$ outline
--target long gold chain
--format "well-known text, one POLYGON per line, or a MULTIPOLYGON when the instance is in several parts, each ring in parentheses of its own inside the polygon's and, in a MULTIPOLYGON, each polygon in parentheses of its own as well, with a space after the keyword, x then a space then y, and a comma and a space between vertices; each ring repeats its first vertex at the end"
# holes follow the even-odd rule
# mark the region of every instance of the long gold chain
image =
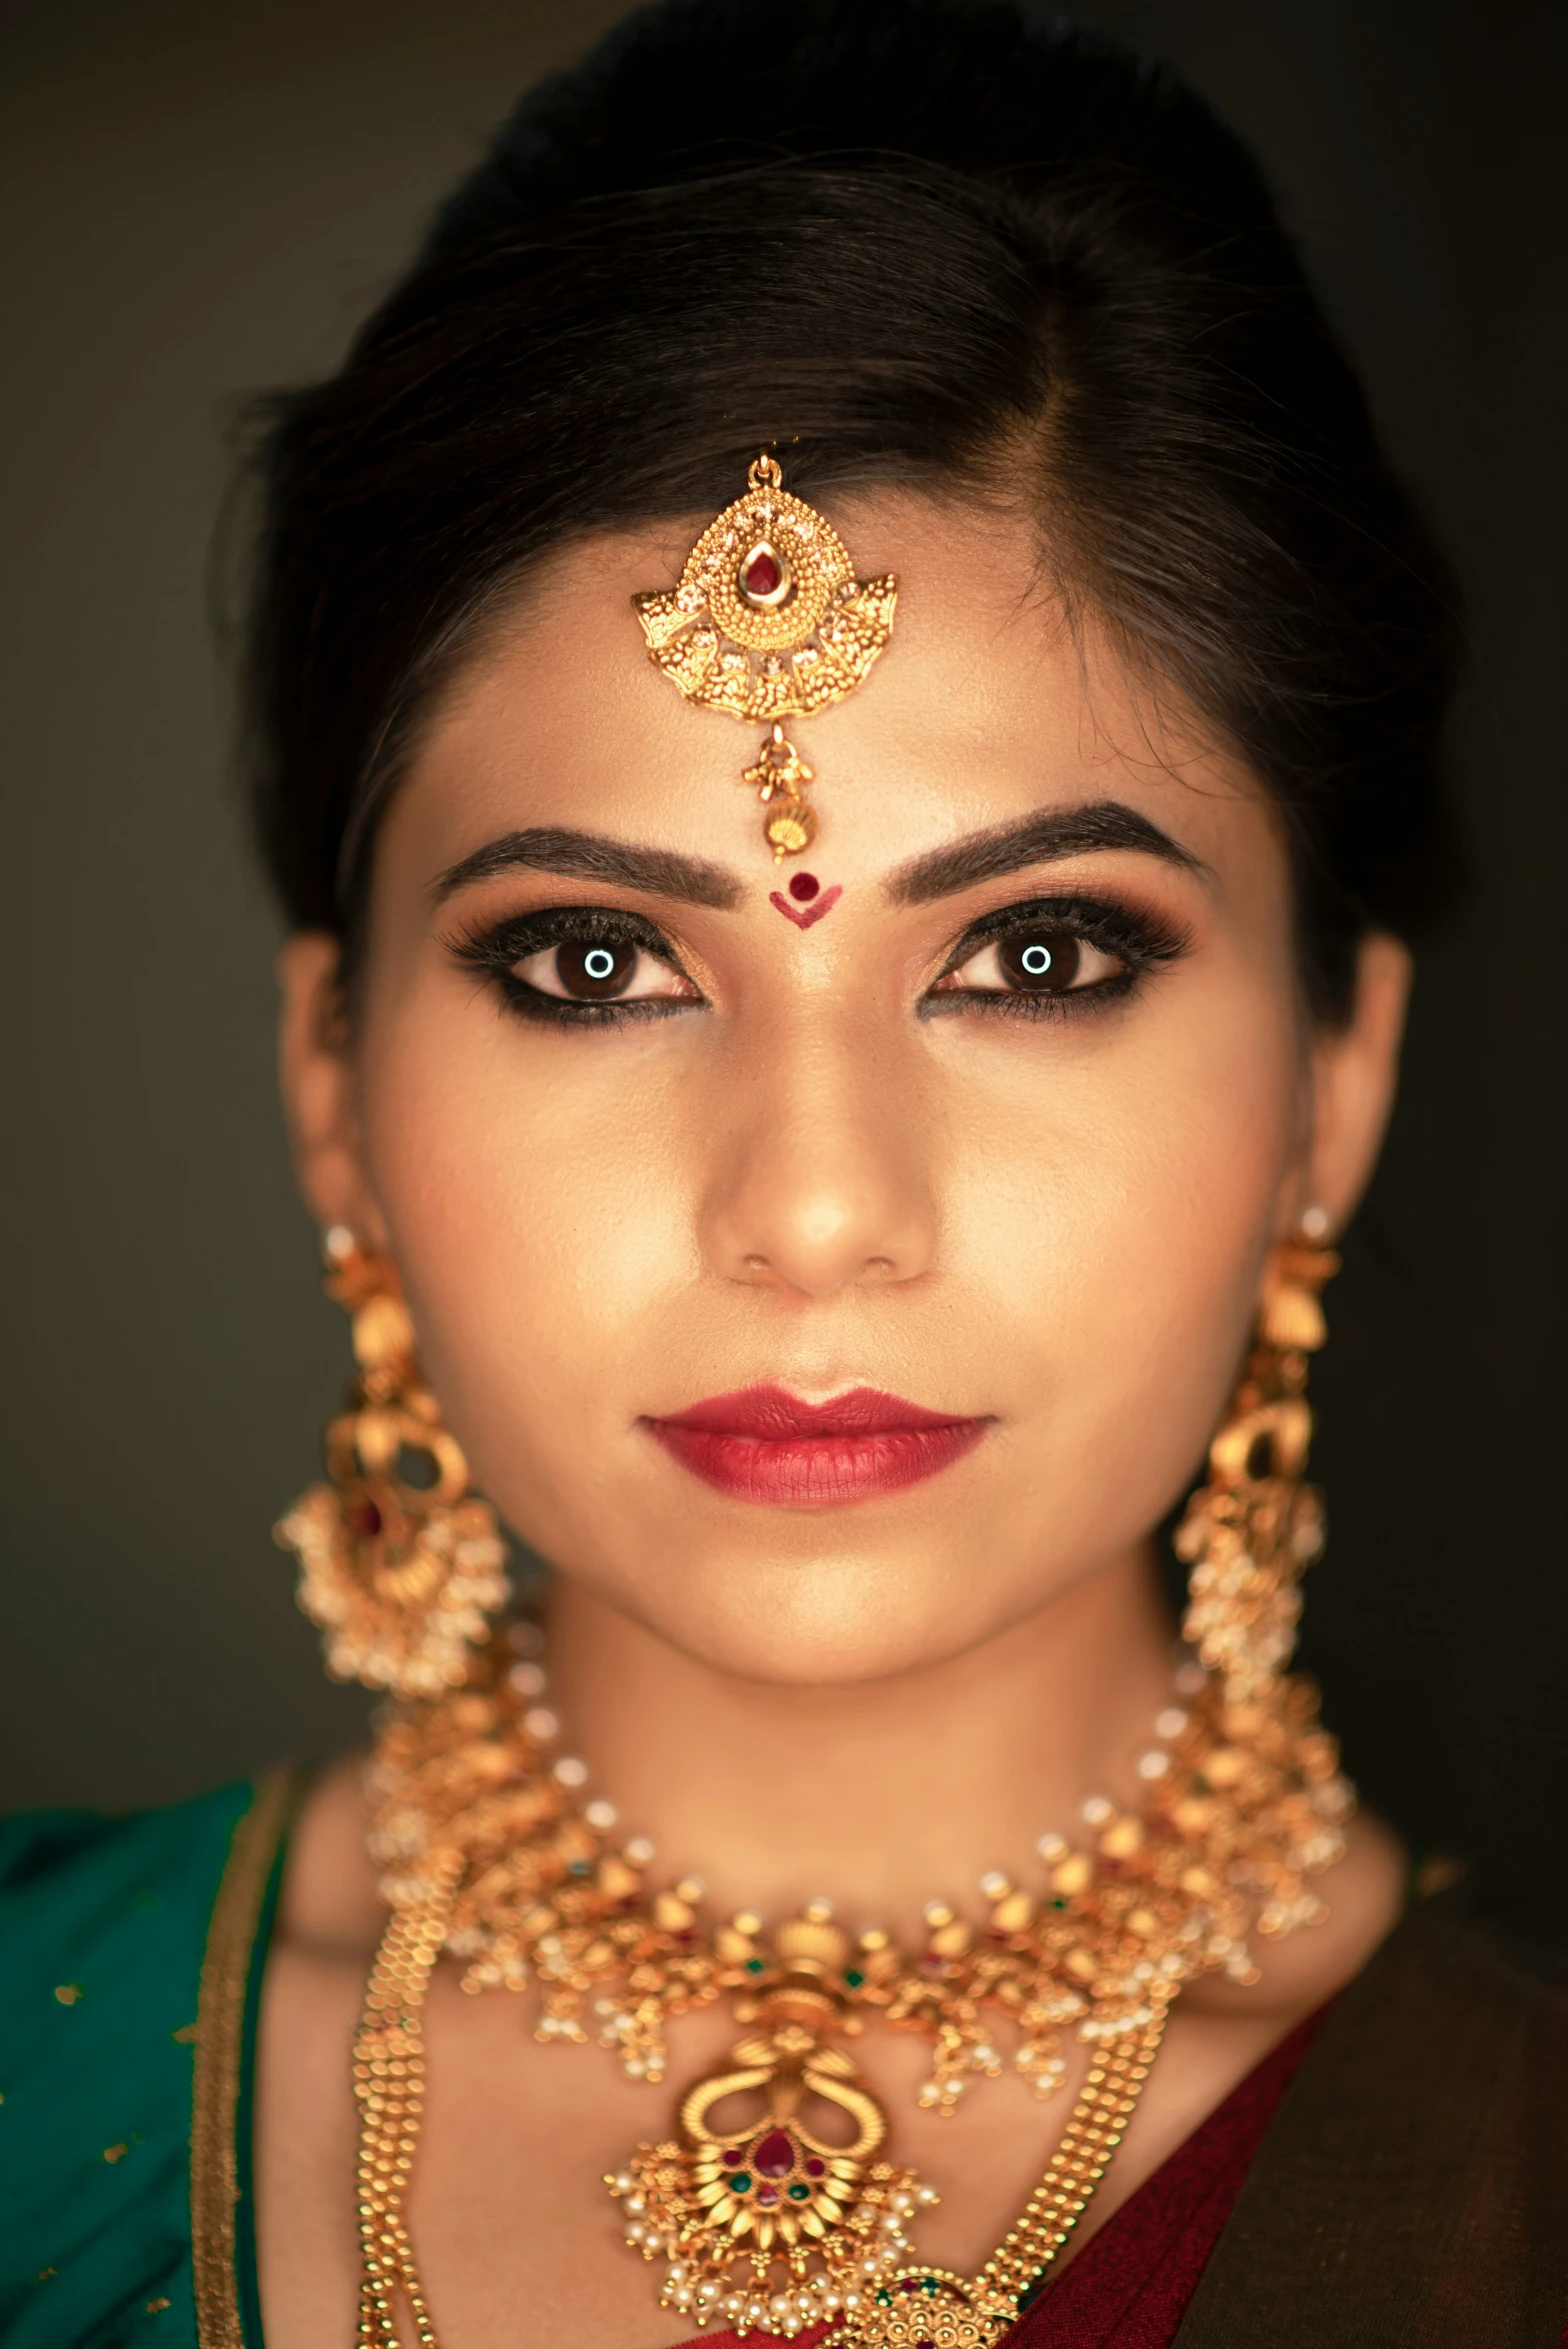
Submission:
POLYGON ((369 1981, 353 2051, 353 2083, 360 2116, 357 2191, 362 2273, 358 2341, 378 2349, 402 2349, 395 2313, 399 2291, 406 2299, 422 2349, 437 2349, 437 2338, 425 2302, 404 2217, 404 2206, 422 2119, 424 2080, 423 2010, 431 1975, 442 1948, 461 1862, 455 1853, 440 1866, 438 1882, 428 1899, 393 1912, 385 1929, 369 1981))
POLYGON ((1039 2291, 1105 2175, 1138 2102, 1163 2034, 1167 2012, 1163 2007, 1142 2030, 1104 2050, 1091 2065, 1057 2149, 1018 2220, 975 2278, 926 2267, 901 2267, 843 2312, 830 2336, 831 2349, 988 2349, 1005 2335, 1039 2291))
MULTIPOLYGON (((1058 2145, 1022 2213, 977 2276, 865 2256, 863 2280, 836 2297, 832 2307, 803 2291, 793 2307, 756 2305, 737 2316, 734 2329, 743 2336, 757 2324, 789 2335, 827 2320, 833 2349, 989 2349, 1018 2318, 1069 2239, 1121 2143, 1162 2039, 1168 2009, 1162 2001, 1142 2028, 1103 2047, 1092 2062, 1058 2145)), ((420 2135, 425 2077, 423 2012, 432 1974, 445 1942, 462 1862, 456 1852, 442 1857, 427 1897, 392 1912, 379 1946, 354 2043, 353 2077, 360 2118, 357 2188, 362 2277, 357 2339, 367 2349, 401 2349, 396 2310, 401 2295, 408 2308, 421 2349, 439 2349, 408 2231, 405 2207, 420 2135)))

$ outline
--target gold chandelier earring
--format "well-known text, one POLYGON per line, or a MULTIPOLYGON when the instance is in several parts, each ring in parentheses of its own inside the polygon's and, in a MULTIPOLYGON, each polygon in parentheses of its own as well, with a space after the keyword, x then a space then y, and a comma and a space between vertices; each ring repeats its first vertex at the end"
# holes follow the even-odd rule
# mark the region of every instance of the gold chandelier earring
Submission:
MULTIPOLYGON (((1351 1797, 1323 1800, 1339 1787, 1337 1745, 1316 1723, 1316 1693, 1309 1681, 1287 1676, 1300 1614, 1299 1577, 1325 1546, 1322 1494, 1303 1480, 1313 1424, 1306 1393, 1309 1359, 1327 1337, 1320 1292, 1341 1261, 1325 1243, 1329 1220, 1322 1208, 1308 1208, 1296 1236, 1274 1249, 1266 1265, 1255 1336, 1228 1414, 1209 1448, 1207 1481, 1192 1497, 1174 1541, 1177 1554, 1191 1568, 1183 1637, 1215 1684, 1231 1738, 1260 1744, 1259 1759, 1290 1753, 1306 1790, 1317 1787, 1319 1816, 1299 1850, 1300 1869, 1284 1872, 1261 1903, 1259 1931, 1274 1935, 1317 1917, 1322 1906, 1304 1878, 1339 1855, 1338 1823, 1351 1797)), ((1216 1754, 1205 1768, 1210 1787, 1221 1787, 1228 1760, 1216 1754)))
POLYGON ((362 1249, 351 1233, 336 1226, 325 1238, 326 1291, 350 1313, 357 1374, 347 1408, 330 1422, 325 1437, 329 1481, 310 1486, 275 1528, 275 1539, 300 1559, 299 1605, 323 1633, 328 1673, 406 1698, 434 1698, 466 1681, 471 1649, 489 1640, 489 1617, 511 1597, 503 1545, 492 1508, 470 1491, 468 1466, 418 1368, 412 1323, 391 1262, 362 1249))

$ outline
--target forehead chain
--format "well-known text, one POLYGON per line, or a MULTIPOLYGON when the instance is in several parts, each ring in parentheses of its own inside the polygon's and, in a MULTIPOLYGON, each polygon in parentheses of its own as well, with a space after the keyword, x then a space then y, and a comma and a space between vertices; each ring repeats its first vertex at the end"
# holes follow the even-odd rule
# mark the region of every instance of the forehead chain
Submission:
POLYGON ((822 513, 785 491, 778 462, 765 451, 751 464, 746 492, 713 520, 693 545, 674 588, 633 597, 651 660, 685 698, 766 730, 756 759, 743 772, 767 809, 763 831, 777 862, 806 848, 817 832, 817 816, 803 794, 815 775, 786 732, 785 721, 840 701, 864 681, 891 637, 899 584, 891 573, 860 583, 844 542, 822 513))

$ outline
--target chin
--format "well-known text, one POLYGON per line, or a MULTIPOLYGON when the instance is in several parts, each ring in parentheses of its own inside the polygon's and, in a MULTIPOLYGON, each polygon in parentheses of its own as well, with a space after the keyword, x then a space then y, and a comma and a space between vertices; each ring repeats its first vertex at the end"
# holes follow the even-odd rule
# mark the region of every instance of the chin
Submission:
POLYGON ((695 1548, 689 1537, 671 1546, 661 1567, 644 1551, 633 1574, 590 1577, 600 1597, 637 1619, 665 1644, 727 1675, 784 1688, 844 1687, 938 1666, 1001 1629, 1011 1614, 1004 1589, 987 1581, 962 1560, 967 1545, 954 1538, 931 1545, 924 1557, 905 1542, 887 1556, 842 1541, 833 1549, 819 1517, 806 1538, 785 1544, 754 1540, 749 1551, 730 1538, 695 1548))

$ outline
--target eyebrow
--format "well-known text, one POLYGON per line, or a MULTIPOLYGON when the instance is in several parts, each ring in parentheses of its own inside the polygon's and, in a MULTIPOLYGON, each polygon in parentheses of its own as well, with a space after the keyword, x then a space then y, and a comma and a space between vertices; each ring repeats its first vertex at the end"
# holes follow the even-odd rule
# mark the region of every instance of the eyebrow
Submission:
POLYGON ((691 904, 727 910, 739 904, 743 894, 742 883, 722 866, 665 849, 640 847, 592 833, 553 827, 535 827, 506 833, 486 843, 445 871, 434 884, 433 899, 439 904, 460 889, 509 871, 524 869, 605 882, 691 904))
POLYGON ((1021 821, 989 828, 920 856, 893 871, 884 887, 894 904, 913 905, 929 902, 1033 865, 1097 851, 1130 850, 1154 856, 1181 869, 1207 875, 1210 868, 1149 819, 1121 802, 1109 801, 1028 816, 1021 821))

